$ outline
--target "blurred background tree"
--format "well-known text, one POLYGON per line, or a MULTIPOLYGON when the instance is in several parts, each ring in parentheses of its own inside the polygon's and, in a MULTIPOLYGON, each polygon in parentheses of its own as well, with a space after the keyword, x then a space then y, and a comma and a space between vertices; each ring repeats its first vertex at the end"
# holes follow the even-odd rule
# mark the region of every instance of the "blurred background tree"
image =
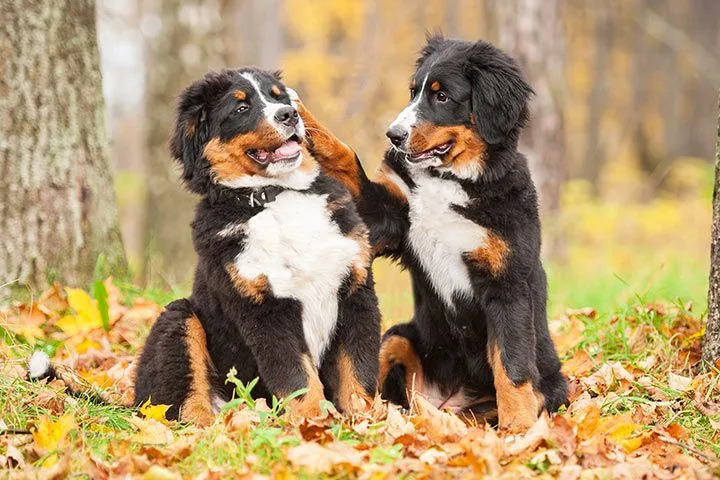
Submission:
MULTIPOLYGON (((124 238, 135 274, 148 285, 187 289, 194 261, 189 230, 193 199, 184 194, 166 149, 174 98, 184 85, 211 68, 249 64, 284 69, 286 82, 296 88, 314 113, 356 149, 369 172, 378 165, 386 144, 383 131, 408 100, 407 83, 426 31, 441 30, 454 37, 491 40, 518 58, 537 93, 533 100, 531 125, 522 141, 542 197, 551 298, 555 306, 581 306, 633 297, 695 300, 703 303, 706 297, 715 124, 715 90, 720 81, 720 2, 713 0, 609 0, 601 3, 588 0, 235 0, 99 0, 100 40, 114 166, 124 238)), ((410 315, 410 295, 406 277, 382 260, 376 264, 383 311, 393 320, 410 315)))
POLYGON ((0 288, 0 300, 1 304, 13 290, 29 287, 30 292, 44 289, 50 279, 73 284, 85 284, 91 280, 100 259, 106 275, 109 270, 120 274, 126 265, 121 238, 108 153, 96 26, 95 2, 90 0, 41 2, 28 0, 1 3, 0 58, 0 189, 0 288))

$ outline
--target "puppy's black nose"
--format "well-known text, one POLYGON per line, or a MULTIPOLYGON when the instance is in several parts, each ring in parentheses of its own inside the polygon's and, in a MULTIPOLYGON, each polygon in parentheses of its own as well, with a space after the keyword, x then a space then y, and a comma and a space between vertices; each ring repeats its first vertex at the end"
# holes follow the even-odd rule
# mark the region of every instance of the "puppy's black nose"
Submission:
POLYGON ((392 126, 387 130, 386 135, 390 140, 395 147, 400 147, 408 136, 408 132, 402 127, 398 125, 394 125, 396 126, 392 126))
POLYGON ((295 126, 298 122, 299 117, 298 113, 296 109, 290 106, 285 106, 276 111, 274 117, 275 121, 284 125, 291 127, 295 126))

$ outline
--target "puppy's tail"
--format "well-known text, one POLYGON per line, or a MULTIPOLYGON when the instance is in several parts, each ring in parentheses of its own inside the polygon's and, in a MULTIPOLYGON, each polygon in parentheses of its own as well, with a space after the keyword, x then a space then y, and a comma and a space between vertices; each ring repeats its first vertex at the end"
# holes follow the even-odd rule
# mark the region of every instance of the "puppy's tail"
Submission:
POLYGON ((49 356, 44 351, 35 351, 29 359, 27 369, 27 379, 30 381, 39 381, 47 379, 47 381, 60 380, 64 385, 67 393, 72 396, 79 399, 85 399, 97 404, 104 405, 118 405, 118 399, 108 392, 101 389, 84 379, 74 370, 64 365, 52 363, 49 356))

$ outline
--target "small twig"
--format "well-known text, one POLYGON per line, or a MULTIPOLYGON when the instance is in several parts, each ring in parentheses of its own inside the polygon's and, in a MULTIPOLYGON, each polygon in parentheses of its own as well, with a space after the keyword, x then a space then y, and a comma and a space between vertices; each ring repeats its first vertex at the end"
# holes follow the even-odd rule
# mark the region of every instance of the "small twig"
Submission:
POLYGON ((10 429, 4 429, 0 431, 0 435, 28 435, 32 434, 32 432, 28 430, 10 429))
POLYGON ((689 451, 698 456, 703 458, 709 463, 715 463, 719 460, 710 456, 699 450, 684 443, 673 440, 663 436, 660 436, 660 439, 666 443, 680 447, 689 451))

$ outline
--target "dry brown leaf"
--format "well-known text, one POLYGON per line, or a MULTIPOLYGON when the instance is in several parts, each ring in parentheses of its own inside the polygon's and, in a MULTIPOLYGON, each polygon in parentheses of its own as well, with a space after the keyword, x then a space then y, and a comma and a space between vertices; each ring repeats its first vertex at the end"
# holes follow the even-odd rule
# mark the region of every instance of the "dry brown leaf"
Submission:
POLYGON ((550 430, 547 413, 543 413, 538 419, 523 436, 515 437, 515 439, 506 445, 505 453, 510 456, 516 456, 526 451, 533 451, 539 446, 548 438, 550 438, 550 430))
POLYGON ((302 444, 293 447, 288 450, 287 455, 288 460, 297 468, 305 468, 311 473, 331 473, 338 467, 355 469, 361 465, 365 457, 363 453, 356 450, 346 444, 338 442, 325 445, 325 446, 310 442, 303 442, 302 444))
POLYGON ((668 372, 668 384, 670 388, 679 392, 688 392, 691 388, 692 378, 676 374, 672 372, 668 372))
POLYGON ((389 404, 386 421, 385 432, 392 438, 397 438, 406 435, 414 435, 416 431, 415 426, 404 417, 399 411, 398 407, 389 404))
POLYGON ((466 424, 459 418, 455 415, 441 411, 420 395, 416 395, 413 400, 413 407, 417 414, 413 421, 416 426, 423 428, 426 434, 435 441, 440 442, 458 441, 467 435, 468 429, 466 424))
POLYGON ((585 350, 580 350, 562 365, 562 371, 567 375, 573 377, 585 375, 591 371, 596 367, 597 363, 585 350))
POLYGON ((132 416, 127 420, 133 425, 137 431, 131 435, 132 441, 144 444, 170 444, 174 439, 173 433, 165 424, 153 419, 144 419, 136 416, 132 416))

